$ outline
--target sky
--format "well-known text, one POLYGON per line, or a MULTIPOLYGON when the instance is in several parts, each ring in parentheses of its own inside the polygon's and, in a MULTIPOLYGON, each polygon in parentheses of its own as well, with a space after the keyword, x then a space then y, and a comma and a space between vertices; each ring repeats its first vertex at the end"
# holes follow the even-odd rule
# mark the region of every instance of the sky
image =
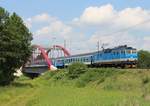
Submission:
POLYGON ((89 52, 97 50, 97 42, 100 42, 100 46, 105 44, 106 48, 110 47, 114 47, 120 45, 124 45, 126 44, 133 47, 137 48, 138 50, 142 49, 146 50, 150 50, 150 0, 0 0, 0 6, 4 8, 11 13, 16 12, 24 21, 25 25, 29 28, 33 35, 33 39, 32 44, 36 44, 41 45, 45 47, 48 47, 55 44, 62 45, 64 44, 64 41, 66 41, 66 47, 72 54, 89 52))

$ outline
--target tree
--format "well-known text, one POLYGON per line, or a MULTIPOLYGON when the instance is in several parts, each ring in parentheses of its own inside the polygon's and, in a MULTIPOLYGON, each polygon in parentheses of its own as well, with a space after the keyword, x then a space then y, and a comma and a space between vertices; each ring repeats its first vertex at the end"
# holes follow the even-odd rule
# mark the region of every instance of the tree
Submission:
POLYGON ((26 61, 29 56, 30 56, 31 52, 31 45, 32 35, 29 31, 28 29, 24 24, 22 19, 15 13, 11 14, 13 15, 9 15, 9 13, 2 8, 0 8, 0 85, 6 85, 13 81, 15 77, 14 78, 14 73, 16 69, 21 67, 26 61))
POLYGON ((138 67, 141 68, 150 68, 150 52, 141 50, 138 52, 138 67))

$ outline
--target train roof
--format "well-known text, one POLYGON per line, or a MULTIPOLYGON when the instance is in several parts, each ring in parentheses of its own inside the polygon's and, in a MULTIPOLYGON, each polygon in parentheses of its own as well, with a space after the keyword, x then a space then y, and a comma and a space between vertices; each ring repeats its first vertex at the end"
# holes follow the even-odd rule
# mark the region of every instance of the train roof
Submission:
POLYGON ((118 46, 111 49, 113 50, 117 50, 120 49, 118 50, 123 49, 130 49, 134 50, 132 49, 136 50, 136 49, 132 47, 128 47, 127 45, 120 45, 122 46, 118 46))
POLYGON ((109 48, 102 50, 105 52, 109 52, 117 50, 136 50, 136 48, 130 47, 129 47, 126 45, 120 45, 122 46, 118 46, 113 48, 109 48))

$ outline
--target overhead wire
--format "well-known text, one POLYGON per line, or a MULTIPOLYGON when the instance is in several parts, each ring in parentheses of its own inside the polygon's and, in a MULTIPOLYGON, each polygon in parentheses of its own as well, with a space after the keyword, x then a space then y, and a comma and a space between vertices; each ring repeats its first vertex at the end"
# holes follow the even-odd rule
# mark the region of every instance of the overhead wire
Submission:
POLYGON ((114 35, 114 34, 126 31, 138 26, 144 24, 148 22, 150 22, 150 19, 148 19, 144 21, 131 26, 124 28, 114 32, 106 34, 102 34, 107 36, 110 35, 114 35))

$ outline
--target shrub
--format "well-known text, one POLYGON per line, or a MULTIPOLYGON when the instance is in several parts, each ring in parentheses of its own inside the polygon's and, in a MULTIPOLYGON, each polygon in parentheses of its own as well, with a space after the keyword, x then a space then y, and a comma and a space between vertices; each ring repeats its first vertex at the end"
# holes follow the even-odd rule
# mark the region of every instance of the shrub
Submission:
POLYGON ((77 62, 72 64, 68 67, 68 74, 67 74, 69 78, 73 79, 77 78, 87 70, 87 66, 86 65, 82 63, 77 62))

